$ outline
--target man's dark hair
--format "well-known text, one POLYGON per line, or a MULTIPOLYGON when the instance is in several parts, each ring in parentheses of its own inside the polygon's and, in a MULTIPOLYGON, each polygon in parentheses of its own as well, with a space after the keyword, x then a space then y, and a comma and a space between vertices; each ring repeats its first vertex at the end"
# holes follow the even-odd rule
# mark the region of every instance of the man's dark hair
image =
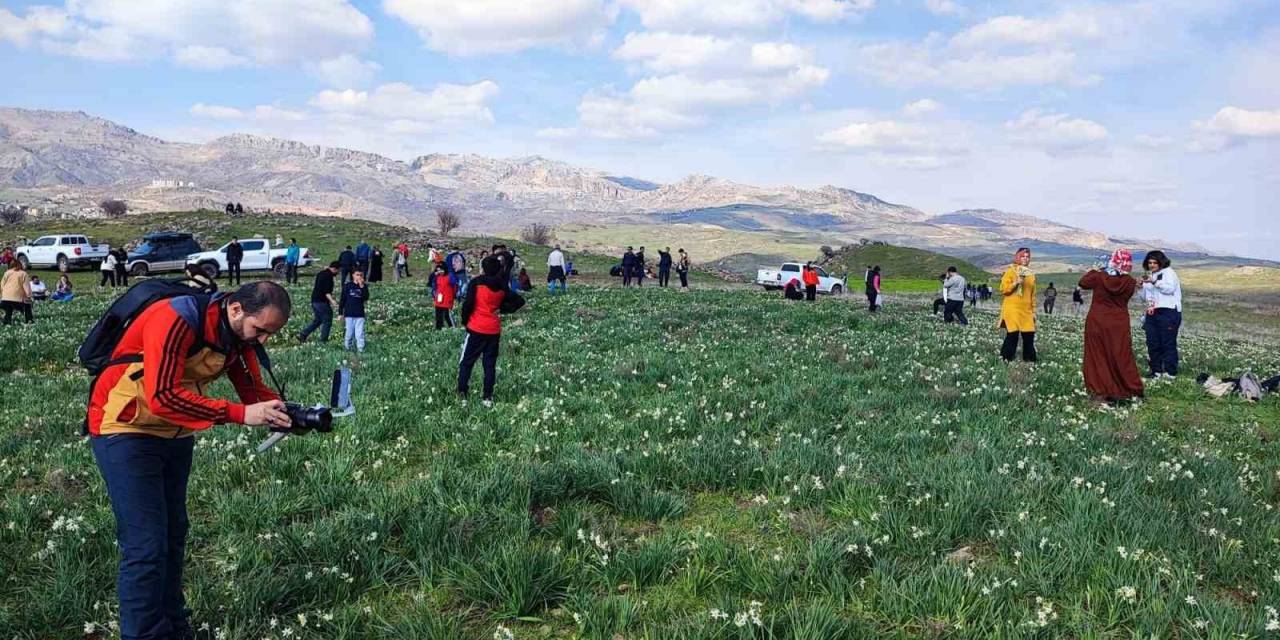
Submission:
POLYGON ((341 265, 341 261, 334 260, 329 263, 328 268, 333 269, 340 269, 341 265))
POLYGON ((1143 266, 1145 267, 1149 261, 1156 261, 1160 270, 1171 267, 1171 261, 1163 251, 1157 250, 1153 250, 1146 254, 1143 260, 1143 266))
POLYGON ((276 307, 285 318, 289 317, 291 310, 291 300, 287 291, 280 285, 271 281, 259 281, 246 284, 242 286, 230 295, 228 303, 240 303, 246 315, 254 315, 269 307, 276 307))
POLYGON ((501 270, 502 266, 500 261, 493 256, 488 256, 482 261, 481 266, 482 271, 485 276, 496 276, 501 270))
POLYGON ((297 243, 296 238, 291 237, 290 240, 291 243, 295 244, 297 243))
POLYGON ((1027 247, 1020 247, 1015 251, 1015 255, 1024 252, 1030 253, 1030 249, 1027 247))
POLYGON ((352 246, 350 245, 346 245, 346 250, 351 250, 352 248, 352 246))
POLYGON ((878 272, 882 269, 881 268, 880 265, 875 265, 872 269, 873 271, 878 272))
POLYGON ((958 269, 954 266, 949 266, 947 270, 948 273, 957 273, 958 269))

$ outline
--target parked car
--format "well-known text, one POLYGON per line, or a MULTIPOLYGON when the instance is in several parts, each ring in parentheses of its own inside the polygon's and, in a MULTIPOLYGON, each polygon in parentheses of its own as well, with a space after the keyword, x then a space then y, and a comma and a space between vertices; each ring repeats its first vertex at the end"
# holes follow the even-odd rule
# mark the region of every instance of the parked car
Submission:
POLYGON ((88 236, 77 234, 42 236, 30 244, 20 246, 15 249, 16 259, 23 264, 25 268, 40 267, 56 267, 63 272, 73 267, 82 266, 91 266, 105 259, 110 248, 106 243, 95 244, 88 236))
POLYGON ((176 232, 159 232, 146 235, 139 246, 128 254, 127 268, 133 276, 145 276, 153 272, 174 271, 182 271, 185 267, 188 255, 202 251, 200 245, 190 233, 176 232))
MULTIPOLYGON (((238 239, 244 252, 240 270, 245 272, 267 270, 272 270, 276 278, 284 278, 286 271, 285 258, 287 247, 272 249, 268 240, 261 238, 238 239)), ((229 242, 215 250, 193 253, 187 256, 186 263, 198 265, 212 278, 217 278, 223 270, 227 269, 226 253, 229 242)), ((300 251, 299 268, 309 265, 315 260, 307 248, 301 247, 300 251)))
MULTIPOLYGON (((768 290, 782 289, 792 278, 803 281, 801 272, 804 263, 794 262, 788 262, 775 269, 769 268, 760 268, 757 273, 756 283, 768 290)), ((818 292, 839 295, 844 292, 847 286, 844 279, 829 276, 823 268, 815 266, 819 276, 818 292)))

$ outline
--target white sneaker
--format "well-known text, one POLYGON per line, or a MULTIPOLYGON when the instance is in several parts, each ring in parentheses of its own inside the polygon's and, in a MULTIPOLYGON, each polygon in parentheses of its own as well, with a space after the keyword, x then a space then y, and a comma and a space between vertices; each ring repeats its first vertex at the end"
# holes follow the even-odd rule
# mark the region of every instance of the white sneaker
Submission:
POLYGON ((493 405, 493 401, 490 399, 483 399, 482 402, 483 406, 487 408, 491 408, 493 405))

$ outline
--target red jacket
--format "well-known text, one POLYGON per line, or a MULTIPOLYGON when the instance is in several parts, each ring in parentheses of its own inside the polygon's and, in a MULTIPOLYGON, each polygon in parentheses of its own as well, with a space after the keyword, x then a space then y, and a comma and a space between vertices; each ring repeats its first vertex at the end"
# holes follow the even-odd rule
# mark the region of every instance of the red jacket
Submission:
POLYGON ((465 322, 467 329, 476 333, 488 335, 497 335, 501 333, 501 324, 499 316, 499 310, 506 293, 505 289, 495 289, 473 281, 472 285, 468 287, 468 298, 474 297, 474 306, 470 309, 465 322))
POLYGON ((814 285, 815 286, 819 284, 820 280, 816 269, 806 269, 803 274, 803 281, 806 286, 814 285))
POLYGON ((452 309, 456 295, 449 276, 446 274, 440 274, 435 277, 435 289, 433 301, 436 308, 452 309))
POLYGON ((203 346, 198 352, 190 353, 196 342, 194 331, 172 306, 173 300, 164 300, 153 304, 142 312, 129 327, 112 354, 112 359, 141 354, 142 362, 114 364, 103 372, 92 389, 88 414, 89 433, 96 436, 117 433, 139 433, 168 437, 190 436, 195 430, 206 429, 216 423, 243 422, 246 404, 204 396, 206 387, 225 372, 240 398, 249 403, 277 399, 278 395, 263 382, 256 354, 252 348, 237 344, 226 322, 221 302, 213 302, 206 310, 203 346))

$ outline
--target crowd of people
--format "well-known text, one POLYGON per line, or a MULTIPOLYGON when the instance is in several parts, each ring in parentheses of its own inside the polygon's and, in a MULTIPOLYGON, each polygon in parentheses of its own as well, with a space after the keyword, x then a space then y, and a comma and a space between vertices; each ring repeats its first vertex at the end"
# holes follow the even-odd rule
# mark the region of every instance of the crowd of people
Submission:
POLYGON ((656 264, 646 259, 645 246, 640 246, 638 251, 632 246, 628 246, 620 259, 620 263, 611 270, 611 275, 623 278, 623 287, 634 285, 640 288, 646 278, 656 279, 658 287, 669 287, 671 274, 674 269, 680 282, 680 289, 685 291, 689 289, 688 279, 692 261, 684 248, 679 248, 674 257, 669 246, 659 250, 656 264))

